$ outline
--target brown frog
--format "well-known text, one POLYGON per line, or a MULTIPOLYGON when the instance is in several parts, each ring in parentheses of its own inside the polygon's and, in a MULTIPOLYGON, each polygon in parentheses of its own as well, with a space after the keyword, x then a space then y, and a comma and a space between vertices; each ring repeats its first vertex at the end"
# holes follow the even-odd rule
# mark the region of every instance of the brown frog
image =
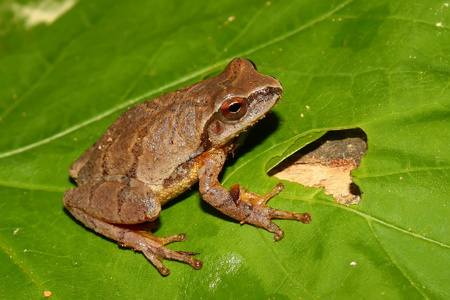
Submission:
POLYGON ((274 233, 274 241, 280 240, 284 234, 281 228, 272 222, 273 218, 298 220, 304 223, 310 223, 310 215, 284 211, 265 206, 268 200, 284 188, 280 183, 267 195, 259 196, 236 184, 227 190, 219 183, 218 178, 227 156, 236 147, 238 135, 261 119, 281 99, 282 87, 279 81, 272 77, 260 74, 249 60, 237 58, 230 62, 225 71, 215 77, 205 80, 132 107, 124 113, 107 129, 106 133, 71 166, 69 172, 79 187, 69 189, 64 196, 63 203, 74 217, 93 230, 116 241, 121 245, 142 252, 161 274, 166 275, 170 272, 162 262, 164 258, 184 262, 199 270, 204 262, 193 257, 195 253, 169 250, 165 245, 172 242, 186 240, 186 234, 176 234, 166 237, 157 237, 132 225, 155 221, 159 217, 161 206, 180 194, 198 181, 202 198, 224 214, 243 223, 249 223, 274 233))

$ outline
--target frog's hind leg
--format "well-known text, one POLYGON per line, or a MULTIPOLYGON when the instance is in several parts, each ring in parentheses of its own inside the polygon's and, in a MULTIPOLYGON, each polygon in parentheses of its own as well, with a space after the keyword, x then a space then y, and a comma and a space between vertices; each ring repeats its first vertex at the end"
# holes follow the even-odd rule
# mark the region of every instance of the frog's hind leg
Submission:
POLYGON ((151 263, 164 275, 170 274, 162 262, 163 258, 181 261, 188 264, 197 269, 202 267, 203 262, 192 257, 190 252, 179 252, 168 249, 165 245, 172 242, 183 241, 187 238, 185 234, 178 234, 167 237, 156 237, 149 232, 143 231, 132 225, 154 220, 159 216, 160 206, 159 202, 153 199, 151 191, 135 182, 127 184, 114 181, 98 181, 84 184, 79 187, 68 190, 64 196, 64 204, 74 217, 93 230, 105 236, 115 240, 121 245, 142 252, 151 263))
POLYGON ((105 236, 117 241, 121 246, 134 249, 136 251, 141 251, 145 256, 158 270, 163 275, 168 275, 170 271, 163 263, 164 258, 178 261, 189 264, 191 266, 195 269, 201 269, 203 262, 194 258, 189 254, 195 254, 188 252, 179 252, 166 248, 165 245, 172 242, 185 241, 188 237, 184 234, 177 234, 166 237, 157 237, 147 232, 142 232, 131 229, 129 226, 114 225, 91 217, 79 209, 72 207, 71 212, 75 218, 82 222, 88 227, 105 236))
POLYGON ((153 221, 158 218, 161 207, 159 201, 155 199, 154 195, 150 189, 142 183, 133 179, 128 179, 124 177, 123 182, 102 180, 89 182, 81 185, 77 188, 73 188, 66 191, 63 201, 69 211, 73 208, 77 208, 87 213, 88 215, 107 222, 107 223, 126 224, 137 224, 149 221, 153 221))

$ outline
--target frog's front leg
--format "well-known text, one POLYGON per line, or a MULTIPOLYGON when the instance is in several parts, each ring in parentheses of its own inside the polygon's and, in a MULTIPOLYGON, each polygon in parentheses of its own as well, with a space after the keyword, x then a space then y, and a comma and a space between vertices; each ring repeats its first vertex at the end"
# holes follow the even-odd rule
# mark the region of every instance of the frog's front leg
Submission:
POLYGON ((291 219, 300 221, 304 223, 309 223, 311 219, 310 213, 299 213, 280 210, 265 206, 265 203, 273 196, 280 192, 285 186, 279 183, 274 189, 264 196, 260 196, 236 185, 231 187, 230 190, 225 189, 218 181, 218 177, 226 158, 226 151, 214 150, 203 154, 200 159, 201 167, 198 172, 200 190, 203 199, 220 211, 230 217, 243 223, 247 223, 264 228, 274 234, 274 240, 277 241, 283 238, 284 234, 283 230, 277 225, 270 220, 273 219, 291 219))
POLYGON ((158 218, 161 207, 159 202, 154 197, 152 191, 140 182, 127 179, 127 184, 115 181, 98 181, 85 183, 76 188, 69 189, 64 196, 64 204, 74 217, 90 228, 103 235, 115 240, 121 245, 142 252, 151 263, 158 269, 161 274, 166 275, 170 272, 164 265, 162 261, 164 258, 181 261, 190 265, 196 269, 201 269, 203 262, 191 257, 192 252, 176 252, 163 246, 169 243, 186 240, 187 236, 183 234, 177 234, 166 237, 157 237, 148 232, 140 230, 130 225, 142 223, 148 221, 153 221, 158 218))

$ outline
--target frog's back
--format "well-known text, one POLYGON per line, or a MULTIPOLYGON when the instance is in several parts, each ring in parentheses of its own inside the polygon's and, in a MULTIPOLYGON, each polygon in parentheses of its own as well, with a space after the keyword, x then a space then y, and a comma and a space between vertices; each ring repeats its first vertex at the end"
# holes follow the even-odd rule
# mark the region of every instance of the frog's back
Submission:
POLYGON ((208 109, 208 101, 204 99, 197 99, 189 96, 199 88, 193 85, 132 107, 120 116, 107 130, 91 149, 74 164, 82 164, 77 175, 79 183, 120 176, 135 178, 149 185, 157 187, 161 185, 165 178, 169 178, 178 166, 188 161, 203 151, 202 131, 204 126, 204 119, 203 112, 208 109))
POLYGON ((152 187, 154 191, 162 188, 165 181, 180 178, 193 171, 194 167, 189 167, 198 155, 213 148, 220 148, 225 146, 247 127, 252 125, 274 105, 282 90, 280 83, 272 77, 258 73, 250 61, 236 57, 221 74, 135 106, 124 113, 110 126, 102 138, 81 157, 72 167, 70 173, 81 184, 89 181, 104 180, 115 180, 119 177, 134 178, 152 187), (223 114, 224 110, 230 119, 226 122, 227 117, 223 114), (246 105, 245 109, 240 109, 241 105, 246 105))

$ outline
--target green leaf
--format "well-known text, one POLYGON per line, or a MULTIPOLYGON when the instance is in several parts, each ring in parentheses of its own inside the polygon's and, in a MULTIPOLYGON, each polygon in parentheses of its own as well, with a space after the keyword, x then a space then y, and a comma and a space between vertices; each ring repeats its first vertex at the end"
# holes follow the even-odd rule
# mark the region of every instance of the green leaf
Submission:
POLYGON ((449 175, 450 163, 450 6, 444 1, 353 1, 349 0, 257 1, 150 1, 64 0, 21 1, 5 0, 0 8, 0 298, 23 299, 42 297, 46 290, 59 299, 150 298, 297 298, 423 298, 446 299, 450 297, 449 175), (226 187, 239 183, 258 193, 267 193, 278 181, 265 175, 276 163, 329 130, 359 127, 368 135, 368 151, 354 177, 363 194, 360 204, 349 207, 337 204, 320 190, 289 183, 282 193, 269 202, 270 206, 294 211, 311 213, 313 221, 307 225, 292 221, 276 221, 285 231, 285 239, 274 244, 272 234, 250 225, 242 225, 222 216, 201 200, 195 188, 163 209, 158 236, 184 232, 189 236, 187 242, 169 245, 172 249, 197 252, 205 267, 198 271, 178 262, 165 262, 172 274, 163 278, 141 253, 120 248, 113 242, 91 232, 75 221, 62 206, 63 191, 73 186, 67 174, 68 166, 104 132, 120 113, 135 104, 220 72, 237 55, 253 60, 261 73, 273 75, 284 84, 284 97, 273 113, 255 126, 235 159, 229 159, 221 180, 226 187))

